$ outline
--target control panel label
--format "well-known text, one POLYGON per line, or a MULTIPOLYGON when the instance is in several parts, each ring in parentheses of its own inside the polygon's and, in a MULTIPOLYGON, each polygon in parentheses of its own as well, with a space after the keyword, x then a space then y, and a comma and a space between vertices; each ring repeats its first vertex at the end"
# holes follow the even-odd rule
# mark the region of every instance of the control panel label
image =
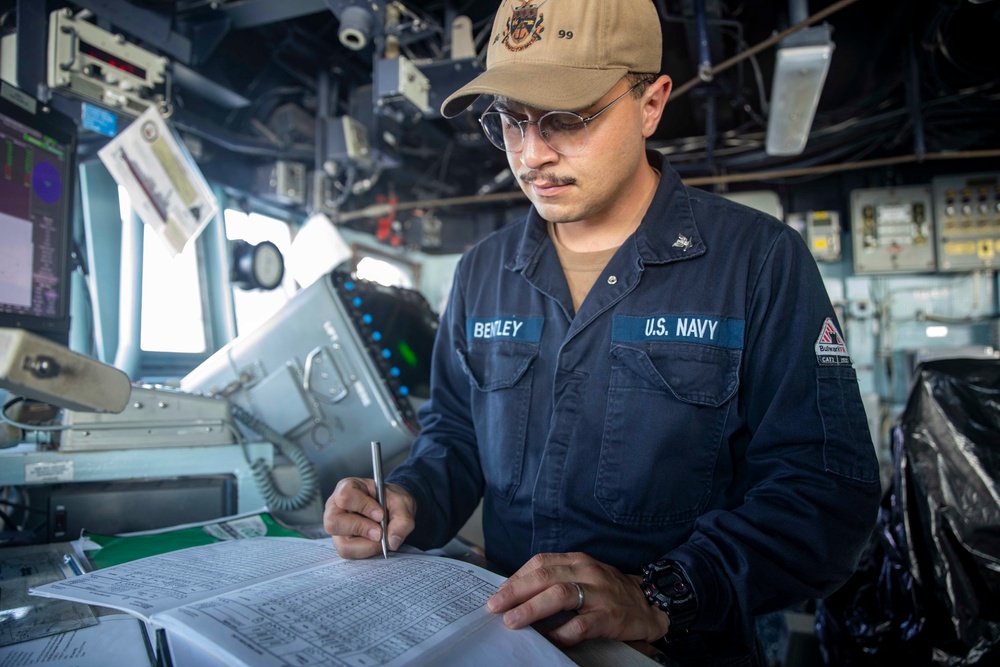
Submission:
POLYGON ((25 484, 39 483, 70 482, 74 480, 74 462, 70 460, 37 462, 25 464, 25 484))
POLYGON ((108 137, 114 137, 117 133, 117 117, 114 113, 86 102, 82 104, 81 117, 81 124, 83 128, 93 131, 108 137))

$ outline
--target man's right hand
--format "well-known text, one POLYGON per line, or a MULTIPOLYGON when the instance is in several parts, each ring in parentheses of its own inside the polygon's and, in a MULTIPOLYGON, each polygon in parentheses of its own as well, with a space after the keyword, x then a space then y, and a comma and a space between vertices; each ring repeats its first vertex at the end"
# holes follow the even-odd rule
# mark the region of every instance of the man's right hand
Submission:
MULTIPOLYGON (((378 505, 374 479, 345 478, 340 480, 326 503, 323 520, 324 528, 332 537, 334 546, 341 557, 349 559, 362 559, 381 554, 381 530, 382 508, 378 505)), ((415 527, 416 502, 410 493, 402 487, 392 484, 385 484, 385 501, 388 512, 387 532, 389 548, 395 552, 415 527)))

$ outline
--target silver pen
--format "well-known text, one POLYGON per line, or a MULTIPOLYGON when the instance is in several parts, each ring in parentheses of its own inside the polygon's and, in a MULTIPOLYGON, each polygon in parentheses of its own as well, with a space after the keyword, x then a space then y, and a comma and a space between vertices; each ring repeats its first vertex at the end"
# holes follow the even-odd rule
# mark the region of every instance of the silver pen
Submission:
POLYGON ((384 558, 388 558, 387 521, 387 510, 385 500, 385 491, 383 478, 381 449, 379 441, 372 441, 371 444, 375 486, 376 488, 377 501, 382 509, 381 532, 381 545, 384 558))

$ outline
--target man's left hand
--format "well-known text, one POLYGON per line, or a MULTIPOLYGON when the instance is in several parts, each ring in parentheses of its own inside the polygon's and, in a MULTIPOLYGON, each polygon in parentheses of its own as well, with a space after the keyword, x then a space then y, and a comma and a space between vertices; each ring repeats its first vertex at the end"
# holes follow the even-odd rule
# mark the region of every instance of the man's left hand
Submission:
POLYGON ((495 613, 504 613, 503 624, 512 629, 525 627, 564 610, 577 610, 577 615, 550 633, 549 638, 563 646, 573 645, 585 639, 601 637, 626 641, 637 640, 651 642, 663 637, 670 627, 667 614, 649 605, 641 589, 641 578, 623 573, 582 553, 536 555, 507 580, 487 602, 488 609, 495 613), (583 604, 577 609, 580 595, 575 583, 583 590, 583 604))

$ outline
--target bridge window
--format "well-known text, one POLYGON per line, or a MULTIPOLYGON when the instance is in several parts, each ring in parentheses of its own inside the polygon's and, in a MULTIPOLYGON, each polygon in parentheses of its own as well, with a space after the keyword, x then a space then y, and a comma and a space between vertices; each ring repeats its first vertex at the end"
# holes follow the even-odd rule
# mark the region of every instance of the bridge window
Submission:
MULTIPOLYGON (((140 347, 143 351, 158 352, 205 353, 207 349, 196 248, 194 243, 188 244, 182 253, 172 257, 166 245, 148 225, 143 225, 142 296, 140 347)), ((132 215, 127 194, 120 188, 119 193, 123 217, 132 215)))

